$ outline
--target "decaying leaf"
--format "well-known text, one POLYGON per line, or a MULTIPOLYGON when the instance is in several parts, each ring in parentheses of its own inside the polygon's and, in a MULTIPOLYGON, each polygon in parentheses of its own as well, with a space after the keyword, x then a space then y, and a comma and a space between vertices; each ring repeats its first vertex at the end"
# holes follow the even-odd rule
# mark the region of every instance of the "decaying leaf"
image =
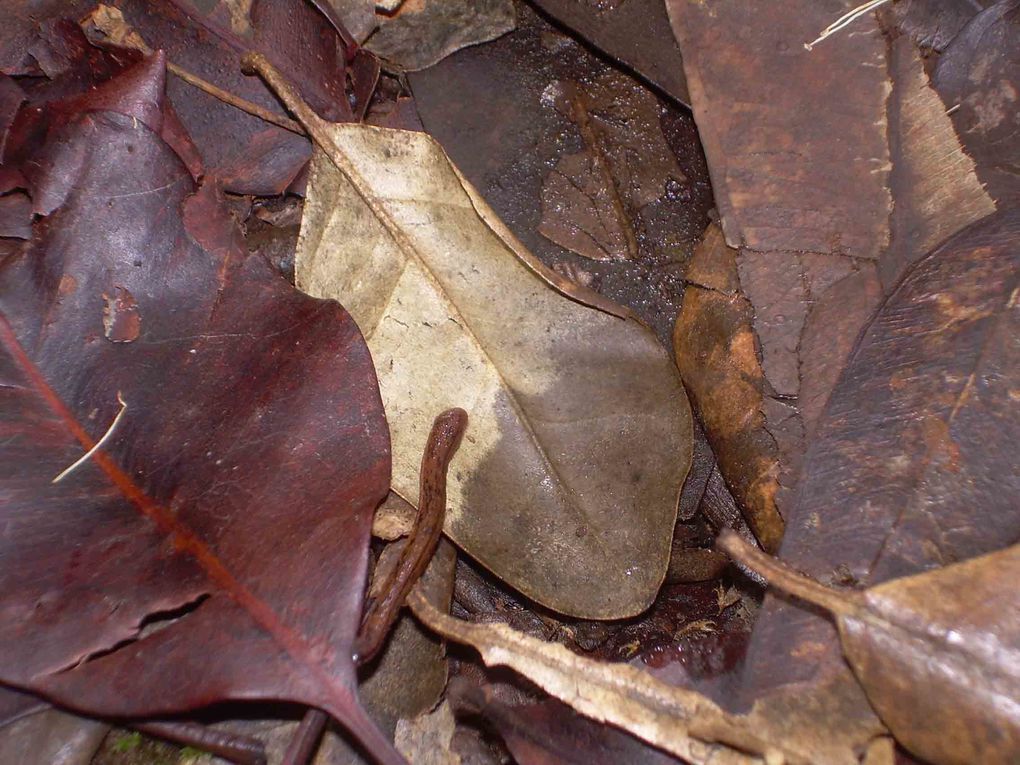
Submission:
POLYGON ((395 745, 411 765, 461 765, 461 759, 450 747, 455 728, 454 716, 448 702, 444 700, 434 711, 424 713, 413 719, 401 720, 397 723, 395 735, 395 745))
POLYGON ((414 590, 408 601, 416 616, 428 626, 445 637, 471 646, 478 650, 486 664, 508 666, 520 673, 549 693, 588 717, 617 726, 691 763, 746 765, 758 762, 756 758, 715 742, 722 741, 755 751, 773 751, 749 729, 733 722, 730 715, 696 692, 672 687, 629 665, 597 662, 575 654, 560 644, 545 642, 516 631, 504 624, 475 624, 450 617, 432 606, 419 590, 414 590))
POLYGON ((992 0, 902 0, 889 4, 888 9, 897 26, 921 47, 939 52, 943 51, 946 47, 973 17, 992 2, 992 0))
MULTIPOLYGON (((1013 401, 1018 367, 1017 241, 1020 219, 1015 211, 995 214, 961 232, 917 263, 885 302, 864 333, 827 405, 809 449, 782 548, 791 564, 823 582, 872 585, 987 553, 1020 534, 1020 510, 1014 499, 1020 491, 1020 464, 1015 450, 1003 448, 1020 434, 1020 415, 1013 401)), ((772 689, 822 680, 843 667, 830 623, 812 612, 795 608, 768 596, 748 652, 745 692, 753 699, 772 689)))
POLYGON ((763 575, 774 586, 835 615, 845 655, 876 711, 902 745, 934 765, 1011 764, 1020 756, 1020 593, 1014 584, 1020 573, 1020 545, 936 570, 890 581, 861 592, 841 591, 826 587, 765 555, 729 531, 718 542, 731 556, 763 575))
MULTIPOLYGON (((574 39, 562 33, 526 4, 518 5, 518 28, 494 42, 460 51, 434 67, 409 76, 425 128, 438 140, 457 167, 513 232, 541 261, 633 310, 668 345, 683 292, 684 265, 704 231, 713 202, 707 169, 691 113, 655 93, 635 78, 627 78, 574 39), (562 157, 583 152, 586 145, 577 124, 548 97, 565 85, 587 92, 593 83, 612 78, 619 84, 615 99, 623 103, 646 103, 650 94, 655 94, 658 127, 686 181, 668 184, 665 195, 628 222, 637 234, 638 260, 583 261, 538 232, 543 218, 542 188, 562 157)), ((640 156, 628 162, 638 176, 647 172, 640 156)), ((635 1, 628 0, 620 8, 624 9, 635 1)), ((625 176, 620 188, 627 189, 625 176)))
POLYGON ((549 285, 564 289, 562 281, 525 250, 453 166, 436 142, 424 134, 324 122, 292 96, 285 82, 271 80, 322 148, 313 163, 297 256, 297 280, 302 289, 319 296, 343 297, 368 339, 377 368, 394 444, 393 490, 415 505, 418 497, 418 460, 435 411, 459 404, 470 410, 473 423, 452 465, 446 532, 478 561, 530 597, 558 611, 586 618, 614 618, 636 614, 649 605, 665 575, 680 489, 690 461, 691 429, 689 408, 674 366, 651 334, 640 325, 583 305, 581 300, 626 313, 592 292, 571 285, 568 300, 549 285))
POLYGON ((583 142, 583 152, 562 156, 542 188, 543 219, 539 227, 541 233, 564 248, 596 260, 639 259, 640 216, 643 210, 664 200, 671 191, 682 187, 687 181, 665 139, 660 124, 658 99, 650 91, 633 85, 628 77, 611 70, 589 85, 562 80, 551 84, 543 93, 543 101, 559 111, 575 124, 583 142))
POLYGON ((695 280, 687 288, 674 333, 674 346, 681 375, 695 403, 720 464, 720 469, 745 515, 752 530, 767 550, 777 550, 783 534, 783 520, 776 507, 775 494, 778 488, 778 458, 774 439, 764 426, 762 370, 758 360, 751 323, 751 306, 739 291, 735 251, 726 246, 720 227, 711 225, 689 266, 688 279, 695 280))
POLYGON ((380 27, 365 41, 365 47, 400 69, 414 71, 429 67, 461 48, 491 40, 512 30, 515 24, 514 4, 509 0, 404 0, 392 15, 388 14, 379 17, 380 27))
POLYGON ((351 645, 359 626, 371 515, 389 483, 388 436, 368 349, 353 320, 335 303, 311 299, 288 286, 259 258, 245 257, 232 223, 211 186, 199 184, 161 134, 165 119, 163 58, 156 55, 75 101, 54 105, 49 139, 43 152, 27 159, 38 169, 28 188, 41 214, 30 244, 3 259, 0 269, 0 470, 5 491, 0 578, 0 679, 93 715, 127 717, 177 712, 228 699, 284 699, 319 707, 339 719, 383 763, 401 760, 357 704, 351 645), (104 311, 118 288, 133 295, 133 331, 114 343, 104 328, 104 311))
POLYGON ((919 55, 908 39, 900 37, 891 44, 890 63, 893 87, 890 103, 890 120, 896 128, 891 135, 894 160, 892 183, 895 205, 891 219, 892 235, 889 249, 879 258, 879 270, 885 293, 891 291, 905 269, 957 231, 995 211, 995 205, 978 179, 973 159, 964 152, 943 102, 930 84, 919 55))
POLYGON ((936 89, 950 111, 953 122, 968 153, 974 159, 979 177, 997 202, 1020 198, 1020 85, 1020 3, 1016 0, 999 0, 974 17, 946 49, 936 68, 933 80, 936 89))
POLYGON ((763 23, 761 8, 740 0, 667 0, 667 9, 683 55, 691 101, 706 153, 726 239, 731 245, 758 250, 794 250, 876 258, 889 242, 888 223, 891 201, 886 181, 889 165, 885 108, 889 88, 885 71, 885 42, 873 17, 859 19, 852 35, 837 35, 811 51, 803 46, 849 6, 841 0, 785 0, 771 4, 767 13, 783 23, 763 23))
POLYGON ((575 31, 586 41, 633 70, 678 101, 687 104, 689 100, 680 49, 672 33, 663 2, 659 0, 596 0, 592 2, 578 2, 574 0, 537 0, 536 4, 544 11, 575 31))

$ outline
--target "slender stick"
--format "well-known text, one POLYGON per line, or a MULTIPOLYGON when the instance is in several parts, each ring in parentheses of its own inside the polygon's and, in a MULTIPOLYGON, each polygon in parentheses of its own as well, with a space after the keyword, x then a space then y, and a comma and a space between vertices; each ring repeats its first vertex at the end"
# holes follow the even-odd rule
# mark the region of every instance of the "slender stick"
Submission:
POLYGON ((105 433, 100 439, 77 460, 52 479, 51 483, 55 484, 61 481, 70 474, 87 461, 110 439, 121 420, 123 415, 127 409, 127 404, 123 399, 120 390, 117 393, 117 400, 121 407, 105 433))
POLYGON ((838 616, 856 614, 860 607, 857 593, 840 591, 828 587, 801 573, 779 560, 766 554, 743 539, 731 530, 725 530, 718 537, 716 546, 737 562, 746 566, 764 577, 769 584, 804 601, 821 607, 838 616))
POLYGON ((327 714, 318 709, 310 708, 306 712, 298 728, 292 737, 280 765, 307 765, 311 760, 316 750, 328 720, 327 714))
POLYGON ((171 62, 167 61, 168 70, 184 81, 222 101, 240 110, 271 123, 296 134, 305 135, 305 131, 300 124, 286 117, 278 115, 271 111, 254 103, 233 94, 193 74, 171 62))

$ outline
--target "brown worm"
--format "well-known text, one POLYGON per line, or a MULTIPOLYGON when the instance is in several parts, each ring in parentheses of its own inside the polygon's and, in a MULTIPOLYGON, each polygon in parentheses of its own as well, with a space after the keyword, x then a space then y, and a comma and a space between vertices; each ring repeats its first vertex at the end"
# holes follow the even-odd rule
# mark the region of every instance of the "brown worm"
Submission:
POLYGON ((443 412, 435 420, 423 454, 420 477, 419 508, 415 523, 395 568, 380 590, 381 594, 366 611, 354 648, 355 663, 362 664, 368 662, 376 655, 398 614, 410 590, 424 572, 432 558, 442 531, 446 508, 446 484, 448 467, 460 443, 467 424, 468 416, 464 409, 454 408, 443 412))
MULTIPOLYGON (((443 528, 446 506, 446 482, 448 467, 459 446, 468 422, 468 415, 462 408, 451 408, 435 418, 423 455, 420 477, 419 510, 407 543, 393 572, 384 584, 383 595, 371 604, 365 613, 352 650, 355 664, 364 664, 377 654, 397 617, 409 591, 425 571, 435 551, 443 528)), ((303 765, 310 761, 328 719, 325 713, 317 709, 309 709, 290 743, 281 765, 303 765)))

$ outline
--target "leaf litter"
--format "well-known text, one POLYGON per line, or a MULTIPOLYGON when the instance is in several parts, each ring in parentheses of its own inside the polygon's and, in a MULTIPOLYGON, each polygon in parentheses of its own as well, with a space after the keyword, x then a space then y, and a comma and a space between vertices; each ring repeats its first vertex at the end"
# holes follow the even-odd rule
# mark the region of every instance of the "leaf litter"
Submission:
MULTIPOLYGON (((561 449, 544 445, 584 508, 636 494, 627 487, 626 464, 679 456, 679 474, 641 477, 674 499, 638 536, 652 537, 654 572, 624 591, 610 578, 628 565, 628 552, 602 560, 545 553, 541 516, 498 513, 506 504, 531 510, 542 473, 521 469, 519 457, 470 462, 472 430, 454 463, 448 526, 455 541, 478 560, 457 562, 452 616, 447 616, 454 550, 446 545, 434 612, 419 593, 410 598, 422 618, 439 632, 478 643, 489 660, 511 664, 539 685, 483 666, 454 648, 445 703, 428 715, 446 685, 447 663, 430 632, 405 615, 377 665, 356 673, 366 709, 414 762, 929 762, 1013 761, 1017 747, 1009 580, 1017 471, 1003 445, 1018 426, 1009 403, 1016 369, 1010 124, 1014 2, 836 3, 783 0, 768 23, 736 4, 537 3, 605 56, 597 59, 527 6, 513 5, 517 29, 496 40, 447 56, 450 27, 409 3, 192 3, 181 0, 145 8, 143 31, 153 48, 240 91, 276 114, 268 123, 224 103, 203 126, 193 119, 205 95, 173 80, 171 110, 142 112, 203 200, 195 206, 230 210, 249 234, 247 260, 233 236, 213 238, 227 262, 261 262, 265 255, 286 274, 297 238, 299 286, 304 258, 321 247, 309 233, 328 228, 338 251, 357 253, 367 265, 388 241, 349 192, 337 212, 316 184, 332 172, 322 156, 313 160, 307 203, 282 197, 216 199, 215 186, 278 195, 284 189, 305 193, 309 142, 296 134, 289 155, 269 148, 287 116, 257 79, 238 77, 241 54, 268 44, 330 128, 350 140, 362 119, 420 130, 423 123, 458 162, 455 170, 429 139, 391 136, 389 157, 375 155, 365 188, 397 188, 411 176, 399 162, 411 144, 461 200, 453 216, 433 189, 401 204, 419 207, 415 240, 467 213, 486 236, 445 240, 446 264, 477 261, 476 241, 494 240, 513 267, 465 290, 477 337, 514 337, 510 367, 538 358, 543 375, 580 364, 581 376, 552 388, 536 420, 586 396, 617 413, 632 388, 657 393, 645 400, 685 401, 635 369, 626 341, 543 343, 535 317, 597 316, 589 330, 641 337, 639 349, 667 370, 671 350, 698 416, 686 429, 695 437, 666 441, 651 431, 619 444, 589 421, 561 449), (403 79, 396 54, 382 64, 360 45, 380 22, 415 19, 411 54, 424 51, 432 66, 403 79), (704 182, 705 162, 677 151, 694 124, 682 113, 690 101, 703 140, 719 213, 702 238, 713 190, 704 182), (735 570, 710 541, 733 527, 744 541, 720 543, 756 565, 774 583, 762 607, 748 566, 735 570), (648 610, 626 621, 582 619, 597 600, 648 610), (817 611, 776 592, 824 593, 838 629, 817 611), (824 584, 806 586, 801 576, 776 567, 755 545, 780 555, 824 584), (803 46, 838 17, 849 20, 806 51, 803 46), (583 467, 608 456, 616 472, 585 474, 583 467), (527 310, 504 310, 526 284, 527 310), (463 496, 492 470, 488 493, 463 496), (510 545, 503 557, 477 554, 485 545, 510 545), (653 326, 665 351, 632 318, 653 326), (548 699, 541 686, 589 714, 548 699), (473 542, 456 528, 476 522, 473 542)), ((91 6, 15 3, 12 24, 0 35, 0 269, 55 250, 68 208, 95 192, 78 190, 89 156, 62 142, 83 103, 91 120, 119 113, 101 83, 130 68, 140 56, 105 42, 92 48, 75 25, 91 6)), ((405 365, 401 385, 381 386, 390 428, 400 441, 394 415, 445 375, 452 392, 416 416, 417 451, 406 449, 370 544, 367 519, 352 545, 366 570, 377 559, 370 598, 378 605, 398 600, 426 551, 428 514, 415 515, 419 454, 431 419, 447 405, 475 409, 448 311, 406 322, 428 301, 401 295, 408 342, 380 355, 373 346, 376 326, 361 309, 385 301, 378 273, 348 268, 340 297, 364 329, 380 376, 405 365), (414 346, 433 349, 432 358, 410 364, 414 346)), ((185 720, 133 724, 256 763, 303 762, 313 751, 326 716, 311 711, 296 735, 293 724, 241 721, 206 727, 185 720)), ((87 415, 90 441, 54 461, 47 479, 81 459, 56 487, 73 486, 110 458, 120 459, 151 399, 117 375, 87 415)), ((87 336, 107 350, 143 348, 152 333, 152 290, 135 283, 102 284, 87 336)), ((104 672, 137 646, 196 639, 195 624, 218 604, 215 592, 144 623, 133 641, 89 658, 68 676, 99 672, 80 710, 100 714, 104 672)), ((158 663, 134 674, 120 703, 126 717, 159 708, 190 712, 210 699, 176 703, 158 663)), ((367 761, 328 731, 316 756, 320 764, 367 761)), ((62 305, 99 277, 78 270, 54 292, 59 335, 62 305)), ((682 425, 687 407, 647 417, 660 434, 682 425)), ((232 682, 251 682, 273 662, 246 661, 232 682)), ((530 404, 531 367, 505 388, 530 404)), ((20 747, 35 734, 0 720, 20 747)), ((626 524, 605 519, 598 528, 611 536, 626 524)), ((364 573, 348 579, 360 604, 364 573)), ((388 257, 402 276, 414 259, 388 257)), ((309 595, 323 609, 335 589, 309 595)))

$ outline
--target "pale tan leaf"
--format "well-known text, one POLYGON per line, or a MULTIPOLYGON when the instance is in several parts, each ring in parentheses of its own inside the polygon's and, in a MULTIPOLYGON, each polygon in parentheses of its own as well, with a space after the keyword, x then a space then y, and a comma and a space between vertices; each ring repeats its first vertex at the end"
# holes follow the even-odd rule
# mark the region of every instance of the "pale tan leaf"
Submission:
MULTIPOLYGON (((470 413, 470 427, 450 470, 447 530, 452 539, 486 567, 531 598, 558 611, 585 618, 621 618, 639 613, 651 602, 665 575, 679 494, 691 458, 691 415, 678 375, 666 352, 644 326, 569 300, 549 287, 559 278, 527 252, 458 173, 437 143, 426 135, 359 125, 326 123, 286 95, 285 100, 322 147, 313 158, 296 264, 298 285, 311 294, 340 300, 359 323, 373 354, 393 441, 393 490, 415 505, 418 492, 418 464, 434 413, 455 405, 470 413)), ((589 293, 574 285, 569 296, 586 300, 589 293)), ((268 77, 278 91, 288 87, 268 77)))
POLYGON ((430 628, 450 639, 475 647, 486 664, 508 666, 578 712, 597 721, 612 724, 695 765, 749 765, 762 762, 789 765, 858 765, 859 745, 885 733, 884 727, 872 725, 867 731, 845 713, 857 708, 858 686, 840 684, 833 693, 823 686, 817 695, 790 693, 776 694, 765 703, 756 703, 747 715, 729 714, 699 692, 666 684, 636 666, 598 662, 578 655, 559 644, 545 642, 517 631, 504 624, 476 624, 456 619, 433 607, 420 588, 413 591, 407 601, 418 618, 430 628))
POLYGON ((398 720, 395 735, 395 746, 407 759, 410 765, 460 765, 461 759, 451 748, 456 722, 448 702, 444 700, 436 709, 409 720, 398 720))

